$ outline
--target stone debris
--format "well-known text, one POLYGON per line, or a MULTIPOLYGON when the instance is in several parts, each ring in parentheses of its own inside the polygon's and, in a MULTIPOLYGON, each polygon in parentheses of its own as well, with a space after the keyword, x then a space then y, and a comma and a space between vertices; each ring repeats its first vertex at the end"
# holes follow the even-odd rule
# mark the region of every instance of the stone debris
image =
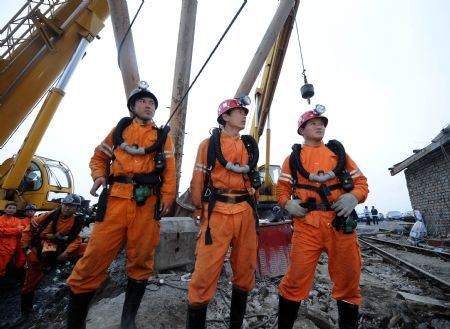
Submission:
MULTIPOLYGON (((449 293, 438 288, 423 280, 417 279, 383 260, 368 249, 362 247, 363 259, 363 267, 361 279, 363 302, 360 308, 360 329, 378 328, 409 329, 450 329, 449 293)), ((187 289, 192 269, 192 265, 164 271, 151 278, 136 319, 138 328, 170 329, 185 328, 187 300, 187 289)), ((0 292, 0 328, 35 329, 65 329, 65 317, 68 289, 63 279, 55 282, 50 275, 36 293, 36 310, 29 320, 14 326, 10 325, 18 320, 19 304, 19 292, 17 288, 0 292)), ((87 328, 110 329, 119 328, 126 281, 124 253, 122 251, 110 267, 108 279, 95 296, 88 317, 87 328)), ((327 257, 324 253, 320 259, 313 285, 307 300, 303 301, 294 328, 300 329, 337 328, 337 309, 335 301, 331 296, 332 284, 327 271, 327 257)), ((250 292, 246 316, 243 329, 263 329, 276 328, 278 301, 278 287, 281 277, 257 279, 255 288, 250 292)), ((209 329, 228 328, 229 308, 231 297, 231 266, 226 259, 215 297, 208 306, 207 325, 209 329)))

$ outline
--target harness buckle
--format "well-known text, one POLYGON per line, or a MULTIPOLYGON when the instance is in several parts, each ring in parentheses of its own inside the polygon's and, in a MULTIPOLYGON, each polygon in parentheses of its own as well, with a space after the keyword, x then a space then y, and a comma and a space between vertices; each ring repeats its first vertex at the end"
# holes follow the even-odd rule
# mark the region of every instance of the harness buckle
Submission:
POLYGON ((207 188, 204 193, 203 197, 205 198, 209 198, 211 196, 212 192, 210 188, 207 188))

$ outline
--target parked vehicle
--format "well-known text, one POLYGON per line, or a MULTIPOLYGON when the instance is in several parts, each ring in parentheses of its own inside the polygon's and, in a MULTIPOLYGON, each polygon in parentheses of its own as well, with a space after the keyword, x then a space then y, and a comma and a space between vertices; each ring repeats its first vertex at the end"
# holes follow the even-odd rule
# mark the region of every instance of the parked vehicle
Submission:
POLYGON ((386 213, 386 220, 398 220, 402 219, 402 213, 399 211, 390 211, 386 213))
POLYGON ((412 211, 407 211, 402 213, 402 220, 405 221, 410 222, 414 222, 416 221, 416 217, 415 216, 414 211, 410 210, 412 211))

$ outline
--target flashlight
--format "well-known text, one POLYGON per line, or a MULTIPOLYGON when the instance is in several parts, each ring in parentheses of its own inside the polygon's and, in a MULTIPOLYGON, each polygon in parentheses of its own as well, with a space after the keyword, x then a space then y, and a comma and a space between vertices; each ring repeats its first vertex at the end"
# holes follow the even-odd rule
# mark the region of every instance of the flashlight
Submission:
POLYGON ((251 101, 249 96, 247 95, 242 95, 239 97, 239 101, 241 105, 245 105, 247 106, 251 104, 251 101))
POLYGON ((149 86, 149 84, 145 81, 139 81, 138 88, 144 90, 148 88, 149 86))
POLYGON ((314 114, 315 114, 319 116, 323 114, 326 110, 325 106, 318 104, 317 104, 313 110, 314 114))

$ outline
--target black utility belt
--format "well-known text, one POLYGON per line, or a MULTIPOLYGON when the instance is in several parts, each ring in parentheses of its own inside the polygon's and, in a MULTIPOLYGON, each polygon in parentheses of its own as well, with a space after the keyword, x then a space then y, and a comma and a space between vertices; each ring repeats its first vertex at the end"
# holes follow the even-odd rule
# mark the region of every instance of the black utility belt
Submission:
POLYGON ((248 194, 235 196, 227 196, 213 193, 211 197, 215 199, 217 201, 227 203, 239 203, 248 201, 250 197, 248 194))
POLYGON ((109 183, 115 183, 115 182, 127 184, 136 184, 136 181, 132 178, 134 177, 122 176, 111 176, 109 179, 109 183))
POLYGON ((110 176, 107 181, 111 184, 116 182, 120 183, 138 185, 146 185, 150 186, 159 185, 161 184, 161 179, 158 174, 137 174, 131 177, 129 176, 110 176))
POLYGON ((308 211, 335 211, 328 205, 318 203, 304 202, 306 203, 301 203, 300 206, 302 206, 304 208, 308 209, 308 211))

